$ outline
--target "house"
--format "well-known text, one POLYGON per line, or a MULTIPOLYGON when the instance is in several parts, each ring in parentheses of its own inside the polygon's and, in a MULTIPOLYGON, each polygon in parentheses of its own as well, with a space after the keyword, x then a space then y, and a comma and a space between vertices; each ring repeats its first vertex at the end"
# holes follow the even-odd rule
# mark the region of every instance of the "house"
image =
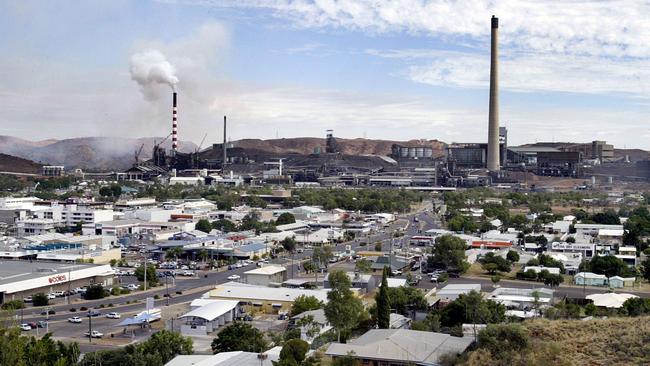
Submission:
POLYGON ((241 351, 223 352, 212 355, 179 355, 164 365, 167 366, 228 366, 271 366, 279 360, 279 352, 273 352, 270 351, 264 352, 265 358, 260 358, 258 352, 247 352, 241 351))
POLYGON ((315 338, 332 329, 332 327, 327 320, 323 309, 318 309, 316 310, 306 311, 297 315, 292 317, 289 321, 288 328, 300 328, 301 332, 301 339, 311 344, 315 338), (312 325, 301 325, 300 320, 309 316, 312 318, 312 325), (309 334, 311 330, 314 334, 309 334))
POLYGON ((613 276, 608 279, 609 287, 614 288, 632 287, 635 284, 636 278, 633 277, 625 278, 618 276, 613 276))
POLYGON ((372 329, 360 337, 345 344, 331 343, 324 354, 333 358, 351 356, 358 360, 360 364, 369 366, 392 365, 398 366, 407 365, 435 365, 439 363, 442 356, 451 353, 459 354, 465 351, 474 340, 469 337, 454 337, 449 334, 401 329, 372 329))
POLYGON ((607 277, 604 275, 597 274, 589 272, 578 272, 574 277, 574 281, 576 285, 585 286, 605 286, 607 283, 607 277))
POLYGON ((411 319, 400 314, 394 313, 390 313, 389 326, 390 329, 410 329, 410 326, 412 321, 411 319))
POLYGON ((244 272, 244 278, 246 283, 251 285, 264 286, 269 286, 280 287, 283 282, 287 279, 287 269, 282 266, 272 265, 268 265, 263 267, 244 272))
POLYGON ((451 301, 455 300, 462 294, 468 294, 472 291, 481 292, 481 284, 449 284, 438 291, 436 296, 442 300, 447 300, 451 301))
POLYGON ((613 308, 621 308, 626 301, 631 298, 637 298, 638 296, 632 294, 622 293, 604 293, 602 294, 595 294, 587 295, 586 299, 593 301, 593 304, 598 307, 613 308))
MULTIPOLYGON (((361 290, 364 293, 370 293, 375 290, 377 286, 376 279, 374 276, 367 274, 361 274, 357 272, 345 272, 351 282, 351 287, 361 290)), ((323 283, 324 288, 330 288, 329 277, 329 272, 323 283)))
POLYGON ((394 256, 388 256, 384 255, 379 257, 372 263, 371 268, 374 272, 379 272, 383 271, 384 267, 388 266, 392 272, 398 270, 402 270, 410 264, 405 258, 394 256))
POLYGON ((528 309, 536 306, 547 306, 553 304, 554 290, 545 288, 529 289, 515 288, 499 287, 492 292, 488 298, 489 299, 502 304, 509 308, 522 309, 528 309))

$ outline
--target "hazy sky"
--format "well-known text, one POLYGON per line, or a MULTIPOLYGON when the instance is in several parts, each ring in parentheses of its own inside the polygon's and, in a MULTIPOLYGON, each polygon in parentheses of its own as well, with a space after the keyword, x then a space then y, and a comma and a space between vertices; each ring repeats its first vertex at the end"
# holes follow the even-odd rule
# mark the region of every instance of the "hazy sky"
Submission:
POLYGON ((487 140, 490 17, 493 13, 500 18, 501 82, 501 124, 508 126, 511 145, 539 141, 589 141, 600 138, 622 146, 650 149, 650 21, 650 5, 643 1, 484 1, 476 0, 446 1, 262 0, 96 1, 0 1, 0 134, 33 139, 60 138, 97 135, 166 136, 171 129, 170 87, 161 84, 146 92, 128 74, 132 55, 157 49, 172 65, 178 78, 180 138, 199 142, 207 132, 206 144, 221 140, 221 116, 228 114, 230 139, 321 136, 331 127, 336 136, 396 139, 438 139, 449 142, 475 142, 487 140))

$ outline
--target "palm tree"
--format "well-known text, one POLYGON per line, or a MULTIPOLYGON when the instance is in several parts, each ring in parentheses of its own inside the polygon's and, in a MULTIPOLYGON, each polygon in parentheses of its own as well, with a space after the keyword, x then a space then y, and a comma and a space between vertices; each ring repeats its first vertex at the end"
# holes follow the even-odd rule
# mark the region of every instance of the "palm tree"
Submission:
POLYGON ((166 251, 165 258, 169 260, 169 259, 173 259, 176 261, 178 261, 178 257, 182 254, 182 249, 179 247, 174 247, 172 248, 171 248, 166 251))
POLYGON ((206 249, 202 249, 198 251, 198 256, 205 264, 205 262, 209 256, 209 254, 207 250, 206 249))

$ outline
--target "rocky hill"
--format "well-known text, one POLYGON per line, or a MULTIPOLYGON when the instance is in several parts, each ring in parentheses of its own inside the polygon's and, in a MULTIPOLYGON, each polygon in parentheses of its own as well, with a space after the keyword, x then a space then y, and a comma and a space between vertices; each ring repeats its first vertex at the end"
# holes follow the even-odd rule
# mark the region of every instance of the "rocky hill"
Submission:
MULTIPOLYGON (((57 165, 63 165, 68 169, 80 168, 85 170, 94 171, 124 170, 131 166, 135 158, 135 153, 142 146, 141 160, 150 158, 155 142, 164 139, 159 137, 144 138, 92 137, 77 138, 58 140, 30 141, 7 136, 0 136, 0 153, 4 153, 44 164, 57 165)), ((178 146, 181 151, 193 151, 196 147, 195 143, 180 141, 178 146)), ((170 149, 171 141, 167 140, 163 145, 170 149)))
POLYGON ((0 153, 0 172, 24 173, 33 174, 39 174, 41 170, 42 165, 29 160, 14 156, 0 153))
MULTIPOLYGON (((336 138, 337 144, 341 153, 348 155, 362 155, 366 154, 383 155, 390 155, 392 144, 398 144, 406 146, 418 145, 419 146, 423 145, 433 147, 435 157, 442 155, 444 143, 437 140, 413 140, 405 141, 383 140, 375 140, 358 138, 356 139, 346 139, 336 138)), ((311 154, 317 147, 325 152, 325 139, 321 138, 304 137, 300 138, 290 138, 263 140, 259 139, 245 139, 234 142, 235 146, 244 148, 253 149, 276 153, 288 153, 311 154)))
MULTIPOLYGON (((134 161, 135 151, 144 145, 140 158, 142 160, 150 158, 154 143, 163 138, 146 138, 90 137, 55 140, 31 141, 8 136, 0 136, 0 152, 44 164, 57 165, 63 165, 68 169, 80 168, 85 170, 94 171, 124 170, 131 166, 134 161)), ((245 139, 233 142, 235 146, 254 150, 281 154, 285 153, 312 154, 317 147, 325 152, 325 139, 305 137, 266 140, 256 139, 245 139)), ((438 156, 442 154, 444 143, 436 140, 418 140, 404 141, 353 139, 336 139, 342 154, 357 155, 371 154, 380 155, 388 155, 391 151, 391 146, 395 143, 406 145, 428 145, 434 149, 434 155, 438 156)), ((197 147, 193 142, 179 141, 179 149, 184 152, 194 151, 197 147)), ((162 145, 170 149, 169 139, 162 145)))

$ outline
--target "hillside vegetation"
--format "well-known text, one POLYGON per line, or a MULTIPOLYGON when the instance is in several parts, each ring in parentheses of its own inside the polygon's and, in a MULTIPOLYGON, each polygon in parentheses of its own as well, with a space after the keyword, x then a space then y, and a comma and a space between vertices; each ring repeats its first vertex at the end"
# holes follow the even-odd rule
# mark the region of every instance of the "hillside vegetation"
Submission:
POLYGON ((599 365, 607 366, 616 365, 650 365, 650 317, 623 318, 597 319, 587 321, 577 320, 547 320, 541 319, 529 321, 522 323, 524 329, 529 335, 528 345, 520 352, 514 352, 507 357, 499 359, 485 349, 479 349, 471 353, 468 359, 464 364, 469 366, 500 365, 599 365))

